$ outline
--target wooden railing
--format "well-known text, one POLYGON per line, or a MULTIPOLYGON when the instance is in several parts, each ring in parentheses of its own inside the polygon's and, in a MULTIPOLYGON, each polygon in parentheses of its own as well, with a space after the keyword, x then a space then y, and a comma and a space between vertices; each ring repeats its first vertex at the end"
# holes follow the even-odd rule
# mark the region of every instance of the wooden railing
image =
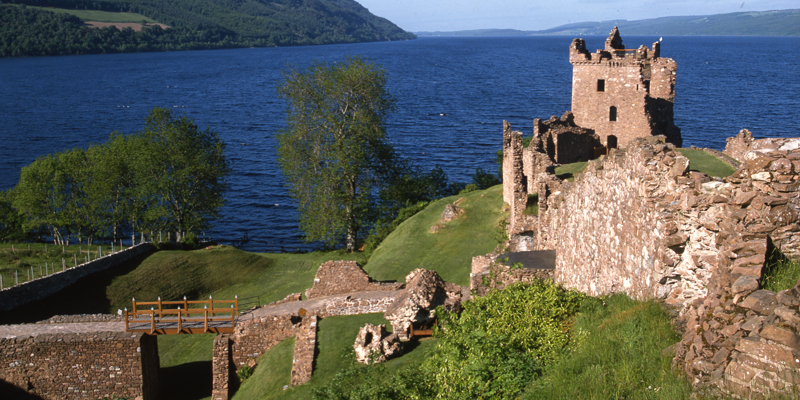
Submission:
POLYGON ((239 313, 239 301, 237 296, 234 300, 214 300, 210 297, 203 301, 189 301, 184 297, 183 301, 163 301, 159 298, 156 302, 137 302, 134 297, 132 301, 132 310, 125 309, 125 316, 126 332, 142 332, 153 335, 163 334, 232 333, 239 313), (150 306, 150 310, 138 308, 150 306))

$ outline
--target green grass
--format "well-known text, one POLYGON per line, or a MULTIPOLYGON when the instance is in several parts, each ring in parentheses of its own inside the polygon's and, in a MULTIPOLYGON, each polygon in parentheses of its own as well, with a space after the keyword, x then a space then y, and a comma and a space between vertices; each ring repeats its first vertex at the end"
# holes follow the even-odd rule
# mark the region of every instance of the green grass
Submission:
POLYGON ((761 284, 764 289, 778 292, 784 290, 793 288, 797 284, 800 279, 800 261, 782 257, 778 260, 768 265, 764 274, 761 279, 761 284))
POLYGON ((594 299, 585 303, 576 319, 574 327, 577 342, 571 351, 546 370, 544 375, 533 383, 522 399, 688 399, 691 394, 691 385, 671 369, 672 356, 662 356, 662 350, 680 340, 673 328, 670 317, 656 301, 638 302, 621 294, 605 298, 594 299))
POLYGON ((555 168, 555 175, 560 179, 566 179, 571 182, 574 181, 574 176, 578 174, 584 170, 588 163, 589 162, 583 161, 563 165, 555 168))
POLYGON ((495 239, 498 228, 498 222, 503 216, 502 186, 498 185, 486 190, 470 192, 462 196, 454 196, 432 202, 429 206, 401 224, 388 236, 374 252, 364 270, 376 280, 389 280, 404 282, 406 275, 416 268, 424 268, 436 271, 444 280, 461 285, 468 285, 472 257, 489 253, 498 245, 495 239), (443 225, 437 233, 430 233, 431 226, 438 224, 445 206, 461 197, 465 198, 458 206, 464 210, 465 214, 443 225))
POLYGON ((27 6, 27 7, 37 9, 59 13, 64 13, 76 16, 84 21, 108 22, 111 23, 115 22, 126 23, 140 23, 144 20, 150 23, 157 23, 157 21, 137 13, 125 12, 111 12, 92 10, 80 10, 44 7, 27 6))
POLYGON ((164 335, 158 336, 159 353, 161 372, 161 386, 160 399, 186 399, 197 400, 210 398, 212 387, 212 366, 214 334, 198 334, 194 335, 164 335), (192 385, 177 385, 170 382, 185 381, 191 379, 192 385))
MULTIPOLYGON (((37 243, 1 243, 0 248, 0 276, 2 276, 4 289, 14 285, 14 272, 16 271, 20 283, 28 281, 28 270, 33 266, 34 278, 39 278, 53 273, 53 265, 57 266, 55 271, 62 271, 62 258, 66 263, 67 268, 74 267, 76 258, 78 264, 86 262, 87 253, 93 260, 97 255, 97 250, 100 246, 103 255, 110 253, 111 245, 95 245, 91 246, 85 245, 57 246, 51 244, 37 243), (48 273, 45 268, 45 262, 47 266, 48 273)), ((120 250, 117 245, 114 250, 120 250)))
POLYGON ((538 199, 538 194, 529 194, 527 200, 526 204, 526 208, 523 213, 525 215, 538 215, 539 206, 538 203, 539 197, 538 199))
POLYGON ((303 292, 313 285, 314 276, 320 264, 328 260, 353 259, 359 255, 340 252, 323 252, 303 254, 260 254, 245 252, 228 246, 192 251, 160 251, 149 256, 134 271, 115 278, 106 291, 113 310, 129 305, 132 297, 142 301, 153 301, 159 296, 164 300, 178 300, 185 296, 189 299, 207 299, 210 294, 216 299, 229 300, 238 295, 240 299, 257 297, 260 304, 282 299, 290 293, 303 292))
POLYGON ((724 178, 729 176, 735 172, 734 168, 714 155, 711 154, 701 149, 677 149, 684 157, 688 158, 690 162, 689 167, 691 171, 697 171, 711 176, 724 178))
MULTIPOLYGON (((262 355, 256 368, 254 375, 243 383, 233 398, 235 400, 310 399, 312 391, 330 382, 339 371, 353 360, 352 347, 359 329, 367 323, 378 324, 387 324, 387 328, 392 328, 383 318, 383 314, 361 314, 363 315, 344 316, 324 318, 319 321, 318 336, 318 353, 314 370, 310 382, 282 391, 283 386, 289 384, 293 349, 293 340, 291 346, 284 342, 262 355)), ((383 364, 387 379, 400 369, 408 365, 420 362, 436 340, 428 339, 417 342, 408 342, 417 346, 407 353, 383 364)))
POLYGON ((295 338, 290 338, 281 342, 261 356, 255 369, 253 375, 242 383, 239 389, 231 399, 236 400, 264 399, 273 398, 283 391, 283 387, 290 384, 293 354, 295 342, 295 338))

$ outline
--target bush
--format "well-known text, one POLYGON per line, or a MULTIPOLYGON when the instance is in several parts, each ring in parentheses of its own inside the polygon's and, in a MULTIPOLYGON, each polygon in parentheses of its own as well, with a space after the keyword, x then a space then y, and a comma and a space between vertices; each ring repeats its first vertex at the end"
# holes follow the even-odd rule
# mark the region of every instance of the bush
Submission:
POLYGON ((236 372, 240 382, 244 382, 247 379, 253 375, 254 369, 246 365, 243 366, 237 371, 236 372))
POLYGON ((475 173, 472 178, 473 182, 479 190, 484 190, 501 183, 501 181, 499 177, 486 171, 481 168, 477 168, 475 173))
POLYGON ((473 191, 478 190, 478 185, 474 184, 469 184, 465 186, 464 189, 459 192, 459 195, 463 195, 473 191))
POLYGON ((199 248, 200 245, 199 240, 196 234, 190 232, 190 233, 185 234, 183 238, 182 239, 182 243, 189 249, 195 249, 199 248))

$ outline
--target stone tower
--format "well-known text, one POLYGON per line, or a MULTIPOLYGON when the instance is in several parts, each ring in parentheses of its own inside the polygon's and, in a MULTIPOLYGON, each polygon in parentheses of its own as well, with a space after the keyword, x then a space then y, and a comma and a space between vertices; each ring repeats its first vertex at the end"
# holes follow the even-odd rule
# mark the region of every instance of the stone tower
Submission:
POLYGON ((665 135, 668 141, 680 147, 681 141, 680 129, 674 125, 673 108, 677 65, 674 60, 660 57, 660 42, 655 42, 651 50, 643 45, 636 49, 626 49, 616 26, 606 40, 604 49, 591 53, 586 50, 585 40, 578 38, 573 40, 570 47, 570 61, 573 66, 572 109, 577 125, 594 130, 600 137, 602 143, 609 148, 624 147, 634 138, 655 135, 665 135))

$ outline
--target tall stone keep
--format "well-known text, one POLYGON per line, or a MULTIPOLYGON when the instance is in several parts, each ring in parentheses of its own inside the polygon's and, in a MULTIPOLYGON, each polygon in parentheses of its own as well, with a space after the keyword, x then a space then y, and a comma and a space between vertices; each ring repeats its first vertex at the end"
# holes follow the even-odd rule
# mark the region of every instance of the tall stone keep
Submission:
POLYGON ((677 64, 672 59, 660 57, 660 42, 655 42, 651 50, 643 45, 636 49, 625 49, 618 30, 615 26, 605 43, 605 48, 589 54, 583 39, 577 38, 572 41, 570 48, 570 61, 573 66, 572 111, 577 125, 594 130, 600 137, 602 142, 607 148, 625 147, 633 138, 665 134, 667 141, 681 147, 680 129, 674 125, 673 110, 677 64))

